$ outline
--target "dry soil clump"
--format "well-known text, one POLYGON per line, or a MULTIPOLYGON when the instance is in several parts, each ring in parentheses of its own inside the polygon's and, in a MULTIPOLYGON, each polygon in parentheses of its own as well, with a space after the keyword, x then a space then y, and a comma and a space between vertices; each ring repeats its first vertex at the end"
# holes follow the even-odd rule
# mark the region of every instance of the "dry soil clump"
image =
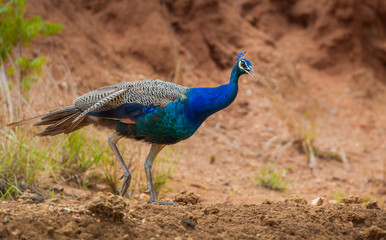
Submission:
POLYGON ((198 196, 196 194, 189 190, 184 190, 175 196, 175 197, 174 201, 184 205, 190 204, 194 205, 198 203, 198 196))
POLYGON ((102 219, 112 219, 116 221, 121 221, 125 215, 123 211, 127 205, 123 198, 120 196, 115 195, 111 193, 105 193, 99 192, 92 202, 88 205, 88 210, 93 214, 98 217, 102 219))

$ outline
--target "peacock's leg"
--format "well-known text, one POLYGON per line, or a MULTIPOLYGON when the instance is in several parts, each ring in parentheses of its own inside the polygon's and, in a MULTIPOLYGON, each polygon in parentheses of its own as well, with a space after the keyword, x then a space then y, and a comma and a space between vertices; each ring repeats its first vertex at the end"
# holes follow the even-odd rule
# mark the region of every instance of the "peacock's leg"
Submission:
POLYGON ((116 143, 122 138, 124 137, 119 134, 120 133, 115 132, 115 133, 111 135, 108 139, 108 140, 110 147, 113 151, 117 157, 119 161, 119 163, 123 171, 123 175, 119 178, 124 178, 120 191, 120 195, 123 196, 125 195, 130 185, 131 181, 131 174, 120 153, 118 149, 117 148, 116 143))
POLYGON ((167 202, 157 201, 156 198, 153 182, 152 177, 151 169, 153 165, 155 159, 158 154, 165 146, 165 145, 156 144, 152 144, 148 156, 147 156, 144 164, 145 170, 147 177, 150 193, 150 197, 148 201, 148 203, 157 203, 163 205, 167 205, 178 204, 175 202, 167 202))

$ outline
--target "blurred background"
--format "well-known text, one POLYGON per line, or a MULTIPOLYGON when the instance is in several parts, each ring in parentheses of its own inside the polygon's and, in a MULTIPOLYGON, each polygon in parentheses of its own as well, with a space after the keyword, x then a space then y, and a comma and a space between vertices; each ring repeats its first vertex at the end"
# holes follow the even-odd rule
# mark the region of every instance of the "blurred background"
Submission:
MULTIPOLYGON (((22 1, 11 1, 14 10, 5 7, 9 2, 3 0, 1 14, 3 42, 8 28, 19 26, 13 33, 14 39, 2 56, 0 130, 0 189, 2 198, 13 198, 28 188, 45 196, 69 195, 87 196, 98 191, 117 191, 121 171, 106 141, 110 132, 89 127, 69 136, 35 138, 38 129, 27 126, 13 130, 5 127, 7 123, 41 114, 53 109, 70 105, 76 97, 96 88, 116 83, 148 79, 160 79, 191 87, 212 87, 227 83, 238 52, 243 49, 247 52, 245 58, 251 61, 256 73, 254 77, 244 76, 239 79, 239 95, 231 106, 209 118, 192 138, 162 151, 155 167, 155 180, 160 197, 169 198, 186 187, 198 194, 202 202, 256 203, 268 198, 276 201, 297 193, 309 200, 319 197, 325 197, 333 201, 339 201, 351 195, 358 196, 365 201, 369 199, 385 200, 386 116, 386 2, 382 0, 287 0, 163 0, 157 1, 87 0, 28 0, 24 6, 22 1), (22 18, 26 21, 39 15, 48 25, 31 21, 23 25, 22 18)), ((134 176, 129 196, 136 199, 148 199, 143 193, 146 188, 145 174, 142 165, 149 146, 127 140, 120 142, 119 146, 134 176)))

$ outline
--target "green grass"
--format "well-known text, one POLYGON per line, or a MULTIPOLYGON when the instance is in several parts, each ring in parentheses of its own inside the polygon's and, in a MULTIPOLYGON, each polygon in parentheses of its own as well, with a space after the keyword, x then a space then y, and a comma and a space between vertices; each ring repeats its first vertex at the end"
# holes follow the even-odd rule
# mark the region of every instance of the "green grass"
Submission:
POLYGON ((260 173, 255 175, 254 178, 257 183, 257 185, 266 188, 273 190, 280 191, 285 191, 288 185, 292 183, 292 181, 288 181, 284 178, 286 178, 286 174, 289 169, 290 168, 287 168, 283 170, 275 170, 270 168, 264 167, 263 167, 260 173))
POLYGON ((333 200, 334 200, 340 203, 343 203, 343 199, 345 198, 345 194, 340 191, 339 189, 335 188, 335 190, 333 196, 333 200))
POLYGON ((60 176, 68 182, 76 186, 80 186, 86 188, 94 183, 89 178, 86 182, 87 177, 86 172, 90 170, 95 170, 99 165, 106 157, 110 149, 105 145, 103 145, 99 138, 95 139, 86 139, 85 135, 82 130, 71 133, 68 137, 68 140, 66 144, 63 145, 61 153, 59 157, 60 161, 60 176))
POLYGON ((0 160, 0 191, 3 198, 16 195, 22 191, 28 188, 34 189, 46 173, 50 172, 50 167, 46 160, 49 159, 49 149, 45 146, 48 146, 40 139, 33 140, 28 130, 26 131, 4 129, 3 131, 2 142, 0 146, 0 151, 2 154, 0 160))
POLYGON ((0 150, 2 154, 0 158, 0 193, 3 198, 17 195, 28 188, 39 192, 41 188, 47 187, 47 179, 52 182, 61 181, 71 181, 76 180, 79 186, 83 186, 83 177, 85 172, 96 167, 107 150, 99 147, 97 141, 87 141, 81 132, 74 133, 69 136, 62 135, 49 138, 40 138, 35 136, 35 132, 33 132, 27 127, 21 127, 14 130, 5 127, 2 131, 0 150))
POLYGON ((17 195, 19 192, 20 191, 12 186, 11 186, 3 193, 4 192, 0 191, 0 196, 1 200, 4 200, 10 197, 11 199, 12 197, 12 195, 17 195))
POLYGON ((364 197, 362 200, 363 203, 369 202, 374 196, 374 194, 371 194, 371 195, 364 197))

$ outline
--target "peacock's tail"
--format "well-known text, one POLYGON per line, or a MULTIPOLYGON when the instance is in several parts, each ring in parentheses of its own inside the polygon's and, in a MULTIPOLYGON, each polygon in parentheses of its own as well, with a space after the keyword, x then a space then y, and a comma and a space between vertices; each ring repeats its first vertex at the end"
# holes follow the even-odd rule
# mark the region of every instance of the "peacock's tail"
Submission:
POLYGON ((74 106, 69 106, 71 107, 66 107, 61 109, 57 109, 49 112, 50 113, 45 114, 32 118, 8 124, 8 126, 13 127, 28 124, 34 122, 34 126, 44 125, 48 125, 45 130, 44 130, 36 135, 41 136, 53 136, 62 133, 67 134, 77 130, 91 124, 87 119, 87 116, 85 115, 74 121, 80 114, 81 116, 82 111, 74 106))

